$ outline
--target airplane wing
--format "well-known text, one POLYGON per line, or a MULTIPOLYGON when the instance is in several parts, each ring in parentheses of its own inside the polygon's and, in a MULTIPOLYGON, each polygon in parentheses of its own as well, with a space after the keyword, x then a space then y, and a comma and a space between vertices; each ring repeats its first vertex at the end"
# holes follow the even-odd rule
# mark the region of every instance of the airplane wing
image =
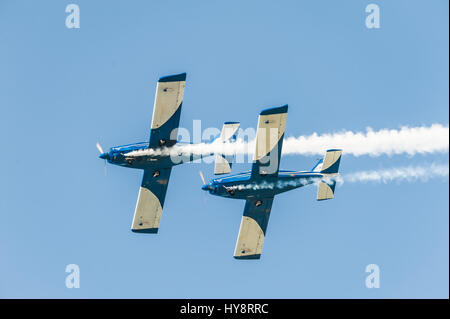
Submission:
MULTIPOLYGON (((273 176, 274 177, 278 176, 279 165, 286 123, 288 105, 283 106, 267 109, 261 112, 258 119, 258 124, 256 140, 256 147, 252 167, 251 177, 254 181, 263 180, 267 177, 273 176)), ((261 254, 274 196, 267 198, 247 198, 241 223, 238 237, 234 253, 234 257, 238 259, 259 259, 261 254)))
MULTIPOLYGON (((158 80, 152 118, 149 148, 155 148, 165 146, 170 147, 176 143, 177 136, 176 131, 172 133, 173 130, 178 128, 179 124, 186 77, 186 73, 162 77, 158 80)), ((171 168, 156 168, 144 170, 143 178, 140 189, 132 224, 132 231, 144 233, 157 233, 158 231, 166 193, 171 172, 171 168)))
POLYGON ((259 259, 262 252, 263 245, 272 205, 274 197, 264 198, 259 199, 257 198, 247 199, 245 204, 244 213, 242 217, 239 233, 237 240, 234 254, 234 258, 239 259, 259 259))
POLYGON ((165 168, 160 170, 144 170, 144 172, 132 224, 132 231, 142 233, 157 233, 159 228, 160 221, 162 214, 163 206, 170 176, 171 168, 165 168))
POLYGON ((150 140, 149 148, 155 148, 163 146, 173 146, 176 142, 177 136, 176 131, 172 134, 173 130, 178 128, 179 124, 182 104, 183 100, 186 76, 186 72, 180 74, 162 77, 158 80, 152 118, 150 140))
POLYGON ((261 112, 258 119, 258 126, 256 136, 256 148, 253 161, 252 170, 252 178, 267 176, 278 176, 278 172, 285 129, 287 116, 288 105, 267 109, 261 112))

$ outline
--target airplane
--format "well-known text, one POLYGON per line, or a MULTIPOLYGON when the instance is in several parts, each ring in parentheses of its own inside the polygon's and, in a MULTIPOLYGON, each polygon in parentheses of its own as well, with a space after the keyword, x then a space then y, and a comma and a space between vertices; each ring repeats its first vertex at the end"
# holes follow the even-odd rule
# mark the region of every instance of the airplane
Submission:
MULTIPOLYGON (((160 77, 157 84, 151 127, 150 138, 149 142, 143 142, 113 147, 105 153, 99 143, 95 144, 100 152, 99 157, 113 165, 144 170, 131 228, 134 233, 158 233, 164 203, 172 167, 184 163, 191 161, 195 158, 183 156, 183 161, 175 160, 169 152, 157 152, 162 149, 169 149, 177 144, 177 131, 179 124, 186 78, 186 73, 160 77)), ((239 122, 224 122, 221 134, 214 142, 230 142, 235 141, 237 131, 239 127, 239 122)), ((230 173, 232 157, 216 154, 215 170, 221 174, 230 173)))
POLYGON ((262 111, 259 116, 256 137, 256 147, 251 170, 246 172, 212 179, 210 183, 206 184, 202 173, 200 172, 203 183, 202 189, 213 195, 229 198, 242 199, 246 201, 234 253, 234 259, 260 259, 274 196, 281 193, 313 183, 318 184, 317 200, 327 200, 333 198, 342 153, 342 149, 331 149, 327 150, 324 158, 320 160, 310 171, 299 171, 279 170, 279 166, 287 116, 288 105, 271 108, 262 111))

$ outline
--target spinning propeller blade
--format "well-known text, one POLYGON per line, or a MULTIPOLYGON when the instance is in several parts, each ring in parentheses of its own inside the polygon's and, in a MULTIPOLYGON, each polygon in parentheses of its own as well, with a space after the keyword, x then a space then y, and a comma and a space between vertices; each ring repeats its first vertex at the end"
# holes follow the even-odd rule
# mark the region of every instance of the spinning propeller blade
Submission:
POLYGON ((203 183, 203 185, 206 185, 206 182, 204 177, 202 171, 199 171, 199 173, 203 183))
MULTIPOLYGON (((104 154, 103 148, 101 146, 99 142, 97 142, 96 145, 97 149, 99 150, 100 154, 104 154)), ((106 177, 106 174, 107 176, 106 159, 105 157, 104 164, 104 173, 106 177)))
POLYGON ((98 141, 96 144, 96 146, 97 148, 102 155, 104 152, 100 144, 99 143, 98 141))
MULTIPOLYGON (((206 181, 202 172, 203 171, 199 171, 199 174, 203 183, 203 185, 206 185, 206 181)), ((203 195, 203 205, 205 205, 207 201, 207 195, 206 191, 203 195)))

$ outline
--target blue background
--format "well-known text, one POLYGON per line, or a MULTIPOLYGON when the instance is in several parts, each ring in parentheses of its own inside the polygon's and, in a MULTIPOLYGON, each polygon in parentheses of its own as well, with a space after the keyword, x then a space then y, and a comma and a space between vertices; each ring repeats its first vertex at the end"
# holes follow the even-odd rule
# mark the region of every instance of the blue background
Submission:
MULTIPOLYGON (((142 172, 108 165, 107 177, 94 144, 99 140, 104 148, 148 139, 157 78, 166 74, 188 72, 181 125, 191 129, 193 119, 202 119, 202 127, 220 127, 224 120, 240 120, 243 127, 255 127, 260 109, 289 103, 286 136, 354 130, 442 124, 448 125, 448 46, 448 1, 442 1, 121 1, 72 1, 80 6, 81 29, 68 29, 65 25, 67 1, 0 1, 0 134, 2 149, 0 172, 0 297, 79 298, 87 297, 212 298, 390 298, 449 297, 449 216, 448 177, 421 182, 343 184, 332 201, 315 202, 316 188, 308 187, 276 196, 263 252, 260 261, 237 261, 232 256, 245 202, 207 196, 202 190, 198 170, 212 178, 212 164, 190 164, 178 166, 172 172, 159 235, 133 234, 130 229, 142 172), (381 29, 365 28, 365 6, 372 2, 381 8, 381 29), (81 289, 65 288, 65 265, 73 263, 80 265, 81 289), (365 288, 365 267, 373 262, 381 268, 381 288, 365 288)), ((448 153, 431 155, 363 157, 344 156, 340 172, 448 162, 448 153)), ((307 169, 313 166, 315 157, 283 156, 282 169, 307 169)), ((249 163, 236 165, 236 172, 251 168, 249 163)))

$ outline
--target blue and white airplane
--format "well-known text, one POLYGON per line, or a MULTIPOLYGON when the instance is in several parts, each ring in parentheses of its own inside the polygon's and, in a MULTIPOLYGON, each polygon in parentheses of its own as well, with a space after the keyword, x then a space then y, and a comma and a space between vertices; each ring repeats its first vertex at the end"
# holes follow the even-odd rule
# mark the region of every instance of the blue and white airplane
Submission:
MULTIPOLYGON (((133 232, 144 233, 157 233, 159 228, 165 198, 172 167, 179 164, 189 162, 195 158, 183 156, 183 161, 174 161, 172 156, 167 152, 158 152, 158 150, 166 150, 177 144, 177 131, 179 124, 186 78, 186 72, 181 74, 162 77, 158 80, 155 99, 151 126, 150 141, 114 147, 110 148, 109 152, 104 152, 98 142, 97 147, 101 153, 99 157, 113 164, 125 167, 140 169, 144 171, 131 229, 133 232)), ((239 122, 225 122, 219 140, 225 142, 234 140, 239 126, 239 122)), ((225 174, 231 172, 231 165, 230 158, 216 154, 215 171, 219 174, 225 174)))
POLYGON ((207 185, 202 174, 201 175, 204 184, 202 189, 213 195, 246 200, 244 211, 234 253, 234 257, 238 259, 259 259, 261 255, 272 205, 275 195, 303 186, 314 183, 318 184, 317 200, 326 200, 334 197, 334 193, 342 151, 338 149, 331 149, 327 151, 325 157, 316 164, 311 171, 279 171, 279 165, 286 123, 288 105, 267 109, 261 112, 259 116, 256 140, 256 148, 251 171, 214 179, 207 185))

